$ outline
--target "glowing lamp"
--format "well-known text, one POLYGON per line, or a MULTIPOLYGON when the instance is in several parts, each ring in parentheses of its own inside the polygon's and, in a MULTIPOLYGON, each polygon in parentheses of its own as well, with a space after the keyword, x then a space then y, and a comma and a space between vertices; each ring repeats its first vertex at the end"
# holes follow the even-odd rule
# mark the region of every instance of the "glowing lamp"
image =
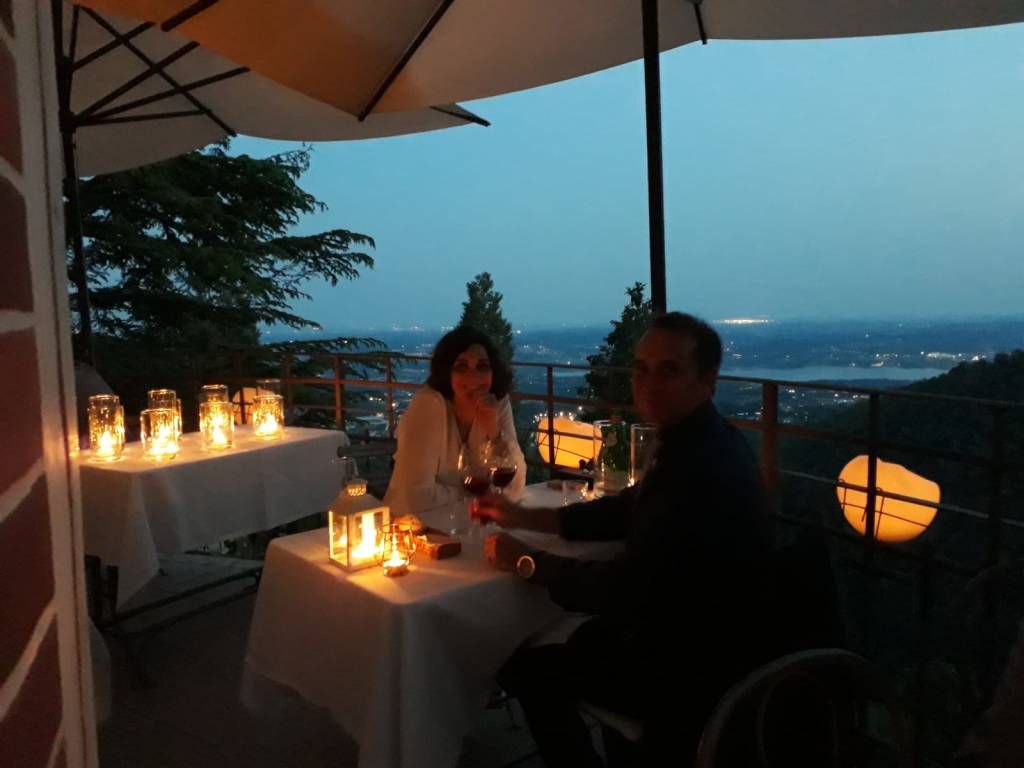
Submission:
POLYGON ((284 417, 283 398, 279 395, 258 395, 253 399, 252 414, 252 421, 254 432, 258 437, 269 439, 279 438, 283 435, 284 417))
MULTIPOLYGON (((580 462, 588 462, 594 459, 599 443, 595 443, 593 425, 562 416, 556 416, 553 421, 554 437, 554 465, 579 469, 580 462)), ((537 446, 542 460, 547 461, 549 456, 548 446, 549 442, 548 420, 545 416, 538 423, 537 446)))
POLYGON ((384 531, 389 522, 389 508, 367 492, 366 480, 354 479, 348 483, 335 500, 329 511, 329 552, 331 562, 348 571, 352 571, 382 563, 381 556, 384 542, 378 538, 379 532, 384 531))
MULTIPOLYGON (((894 498, 882 494, 894 494, 936 504, 940 502, 940 489, 938 484, 909 470, 902 465, 877 460, 876 476, 875 527, 875 538, 880 541, 893 543, 909 541, 924 532, 935 518, 937 510, 932 506, 894 498)), ((837 488, 837 495, 845 517, 852 527, 862 534, 866 533, 866 516, 867 494, 864 489, 841 487, 837 488)), ((842 470, 839 476, 840 483, 867 488, 869 459, 865 454, 851 460, 842 470)))
POLYGON ((217 450, 233 447, 234 427, 231 402, 215 400, 199 403, 201 444, 204 449, 217 450))
POLYGON ((88 418, 89 434, 92 453, 90 460, 96 462, 111 462, 120 460, 123 456, 125 440, 124 411, 117 395, 98 395, 89 397, 88 418))
POLYGON ((178 434, 179 419, 177 410, 173 408, 152 408, 141 411, 140 420, 141 438, 144 456, 149 460, 158 461, 173 459, 179 451, 178 434))
POLYGON ((404 575, 407 571, 415 550, 415 543, 410 525, 390 524, 382 528, 379 539, 380 562, 386 576, 393 577, 404 575))

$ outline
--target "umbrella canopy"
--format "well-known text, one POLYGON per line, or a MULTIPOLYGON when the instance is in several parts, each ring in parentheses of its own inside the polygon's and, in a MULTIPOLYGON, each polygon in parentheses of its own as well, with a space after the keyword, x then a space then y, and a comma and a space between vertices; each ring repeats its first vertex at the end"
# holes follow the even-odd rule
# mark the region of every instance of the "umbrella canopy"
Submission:
MULTIPOLYGON (((640 4, 634 0, 388 0, 259 0, 82 0, 82 4, 158 23, 275 80, 358 116, 487 97, 571 78, 640 58, 643 53, 640 4)), ((1017 0, 659 0, 658 9, 661 51, 707 37, 742 39, 821 38, 908 33, 1000 24, 1024 20, 1024 3, 1017 0)))
POLYGON ((651 297, 656 312, 666 310, 661 140, 659 51, 710 38, 759 40, 846 37, 936 31, 1024 21, 1023 0, 638 0, 372 0, 189 0, 80 0, 81 4, 157 23, 165 31, 174 30, 268 77, 358 117, 493 96, 567 79, 644 58, 650 235, 651 297))
POLYGON ((248 70, 175 34, 161 31, 159 27, 64 4, 63 32, 65 60, 62 96, 69 102, 64 127, 75 134, 78 175, 87 176, 123 170, 176 156, 236 133, 271 139, 315 141, 366 139, 435 130, 486 121, 455 105, 376 115, 362 122, 353 116, 248 70))

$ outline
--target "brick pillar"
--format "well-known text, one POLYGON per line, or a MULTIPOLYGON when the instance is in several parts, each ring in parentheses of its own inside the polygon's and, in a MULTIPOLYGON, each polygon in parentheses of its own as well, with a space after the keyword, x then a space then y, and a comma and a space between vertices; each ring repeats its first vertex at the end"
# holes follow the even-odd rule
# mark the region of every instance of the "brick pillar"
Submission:
POLYGON ((0 331, 0 766, 23 768, 96 766, 87 627, 85 616, 77 484, 68 449, 66 409, 71 389, 67 305, 59 190, 60 171, 54 102, 55 89, 49 3, 0 0, 0 331))

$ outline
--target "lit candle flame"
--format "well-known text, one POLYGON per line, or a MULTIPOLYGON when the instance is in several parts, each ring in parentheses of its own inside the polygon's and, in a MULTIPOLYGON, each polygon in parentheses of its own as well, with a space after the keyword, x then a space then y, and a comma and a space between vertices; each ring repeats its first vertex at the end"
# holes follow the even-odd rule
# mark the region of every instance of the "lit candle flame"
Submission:
POLYGON ((178 452, 178 447, 176 430, 173 426, 163 425, 159 425, 151 441, 149 453, 155 457, 162 457, 174 455, 178 452))
POLYGON ((115 447, 115 437, 111 431, 106 430, 100 435, 98 445, 96 448, 96 455, 103 457, 110 457, 114 455, 115 447))
POLYGON ((257 430, 257 434, 262 435, 269 435, 274 434, 280 429, 276 417, 273 413, 266 413, 257 430))
POLYGON ((361 540, 359 544, 351 553, 352 559, 354 560, 358 559, 362 560, 371 559, 377 556, 379 552, 376 542, 376 531, 374 523, 374 513, 369 512, 362 515, 361 524, 361 540))

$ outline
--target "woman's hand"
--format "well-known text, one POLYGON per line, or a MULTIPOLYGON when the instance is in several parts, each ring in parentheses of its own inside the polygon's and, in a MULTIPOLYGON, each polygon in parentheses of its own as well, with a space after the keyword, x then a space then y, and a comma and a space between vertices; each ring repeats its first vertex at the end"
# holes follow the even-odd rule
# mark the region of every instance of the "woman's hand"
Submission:
POLYGON ((489 392, 481 393, 477 398, 474 418, 481 426, 489 439, 495 439, 499 436, 500 430, 498 407, 498 401, 493 394, 489 392))

